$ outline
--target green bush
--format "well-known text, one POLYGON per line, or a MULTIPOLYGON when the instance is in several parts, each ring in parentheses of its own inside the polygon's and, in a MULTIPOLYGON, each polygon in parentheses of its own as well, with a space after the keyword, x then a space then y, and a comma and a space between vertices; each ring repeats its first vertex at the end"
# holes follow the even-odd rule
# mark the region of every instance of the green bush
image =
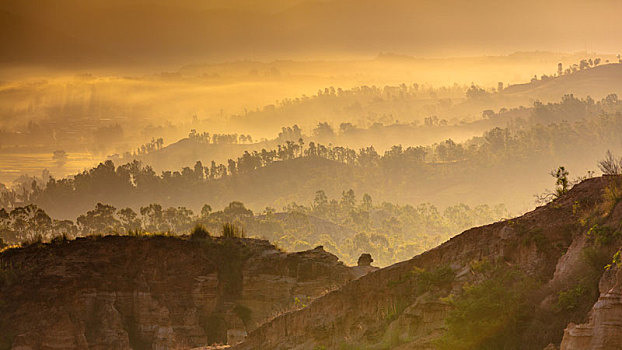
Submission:
POLYGON ((190 234, 190 239, 193 240, 204 240, 209 238, 210 234, 207 230, 203 225, 197 224, 192 230, 190 234))
POLYGON ((558 294, 558 299, 555 307, 557 311, 570 311, 576 309, 579 304, 580 299, 588 292, 588 288, 584 284, 579 284, 573 288, 563 291, 558 294))
POLYGON ((520 349, 520 343, 519 339, 521 332, 527 325, 531 309, 527 301, 528 293, 534 288, 534 283, 520 272, 512 270, 506 271, 496 268, 491 277, 475 285, 465 285, 463 295, 447 298, 453 308, 446 320, 447 332, 436 342, 440 349, 460 350, 489 349, 520 349))
POLYGON ((416 290, 417 296, 431 290, 433 288, 442 288, 447 287, 451 285, 455 278, 455 274, 453 270, 448 266, 442 266, 435 269, 428 271, 421 269, 417 269, 414 273, 416 280, 416 290))
POLYGON ((587 236, 589 240, 601 246, 605 246, 611 244, 612 242, 620 237, 620 232, 614 230, 607 226, 603 226, 596 224, 590 228, 587 233, 587 236))

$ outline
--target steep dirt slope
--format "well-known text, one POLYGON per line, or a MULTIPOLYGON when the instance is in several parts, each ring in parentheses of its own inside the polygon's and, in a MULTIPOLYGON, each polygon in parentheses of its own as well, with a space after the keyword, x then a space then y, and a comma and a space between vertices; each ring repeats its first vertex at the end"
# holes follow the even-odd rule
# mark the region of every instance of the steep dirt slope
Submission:
POLYGON ((0 256, 0 349, 185 349, 215 343, 235 342, 259 324, 287 310, 298 307, 323 294, 342 285, 361 273, 340 263, 337 258, 320 247, 309 251, 289 254, 279 251, 266 241, 247 239, 195 239, 157 236, 148 237, 108 236, 83 238, 72 241, 59 240, 50 244, 36 244, 23 248, 6 250, 0 256))
MULTIPOLYGON (((382 269, 350 282, 343 287, 320 298, 304 309, 285 314, 251 332, 245 342, 234 348, 243 349, 475 349, 542 349, 552 343, 549 348, 558 346, 569 322, 587 322, 589 310, 598 298, 598 282, 613 254, 620 245, 620 221, 622 217, 622 206, 618 204, 622 194, 620 177, 601 177, 584 181, 560 198, 521 217, 468 230, 440 246, 404 262, 382 269)), ((597 349, 617 349, 605 346, 597 349)))

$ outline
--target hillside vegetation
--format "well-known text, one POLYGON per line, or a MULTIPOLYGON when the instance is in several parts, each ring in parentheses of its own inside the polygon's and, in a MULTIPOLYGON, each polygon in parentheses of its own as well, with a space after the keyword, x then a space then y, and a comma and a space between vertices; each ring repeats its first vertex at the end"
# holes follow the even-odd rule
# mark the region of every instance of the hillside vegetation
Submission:
POLYGON ((583 341, 586 348, 615 349, 620 334, 603 332, 601 338, 592 337, 591 332, 617 324, 613 318, 618 304, 613 300, 616 294, 615 271, 619 265, 619 250, 622 246, 621 222, 622 218, 622 178, 618 175, 585 180, 554 201, 520 217, 468 230, 447 242, 412 259, 377 271, 349 283, 342 288, 318 299, 307 308, 283 315, 251 332, 246 341, 233 349, 411 349, 415 348, 454 349, 543 349, 548 345, 559 346, 564 335, 562 349, 574 349, 583 341), (595 311, 610 319, 594 318, 585 326, 582 341, 576 333, 563 335, 565 326, 588 321, 588 312, 599 297, 599 281, 612 297, 603 297, 602 312, 596 304, 595 311))
POLYGON ((367 193, 358 199, 353 191, 344 191, 340 199, 329 199, 323 191, 318 191, 310 206, 292 204, 283 212, 277 212, 272 208, 267 208, 263 214, 256 215, 239 202, 232 202, 222 210, 212 212, 212 208, 206 203, 198 214, 184 207, 174 207, 164 208, 156 202, 140 208, 137 212, 130 208, 119 208, 99 203, 92 209, 77 217, 76 221, 52 219, 45 211, 33 205, 15 208, 9 211, 0 208, 0 238, 7 244, 25 244, 31 242, 56 240, 60 237, 71 238, 96 234, 141 235, 160 233, 177 236, 196 231, 203 231, 220 236, 224 225, 231 225, 250 237, 265 239, 288 251, 302 251, 322 246, 348 264, 355 264, 362 253, 371 253, 377 266, 385 266, 411 257, 443 242, 462 230, 477 225, 491 222, 509 216, 502 204, 492 208, 484 204, 473 208, 463 204, 448 207, 443 211, 428 203, 415 206, 394 204, 385 202, 377 205, 367 193))
MULTIPOLYGON (((177 171, 164 171, 158 174, 150 166, 135 162, 117 166, 110 160, 97 167, 68 178, 47 180, 26 178, 14 188, 2 190, 2 207, 13 207, 34 203, 56 218, 74 218, 92 208, 99 202, 109 204, 118 208, 131 207, 136 210, 151 203, 158 203, 165 207, 186 207, 197 212, 207 203, 215 207, 223 207, 235 199, 255 211, 261 212, 267 207, 282 209, 293 202, 306 203, 321 189, 330 197, 337 197, 351 188, 358 194, 368 194, 378 203, 430 203, 442 208, 462 202, 472 207, 484 203, 504 203, 511 212, 523 211, 532 206, 534 195, 549 187, 548 171, 562 164, 577 176, 582 176, 594 168, 594 160, 610 149, 616 149, 621 141, 622 120, 620 110, 622 104, 614 94, 598 102, 588 98, 582 100, 568 94, 561 102, 545 104, 537 102, 527 112, 528 118, 514 118, 506 128, 496 127, 464 142, 455 142, 451 139, 429 146, 393 146, 382 154, 368 146, 359 150, 300 139, 286 141, 275 149, 247 152, 224 163, 204 164, 200 162, 177 171)), ((518 109, 499 111, 500 115, 526 112, 518 109)))

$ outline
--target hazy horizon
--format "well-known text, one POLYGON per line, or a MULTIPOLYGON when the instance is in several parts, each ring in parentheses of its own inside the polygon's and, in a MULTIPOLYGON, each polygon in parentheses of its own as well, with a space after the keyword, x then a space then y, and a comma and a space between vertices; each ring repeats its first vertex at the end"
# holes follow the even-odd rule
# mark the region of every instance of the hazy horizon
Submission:
MULTIPOLYGON (((64 207, 49 198, 27 199, 45 192, 51 177, 66 184, 98 171, 98 164, 112 159, 122 174, 132 161, 140 161, 154 182, 187 178, 196 164, 203 192, 218 206, 242 199, 255 211, 270 206, 284 208, 298 201, 310 201, 314 191, 323 189, 333 196, 350 189, 399 204, 414 205, 429 202, 442 208, 461 203, 495 205, 502 202, 514 213, 530 209, 533 195, 549 182, 548 171, 563 161, 578 176, 595 167, 595 158, 616 145, 617 139, 599 130, 600 143, 571 151, 554 137, 569 123, 579 131, 583 122, 603 123, 598 114, 615 115, 622 86, 617 37, 622 37, 622 2, 613 0, 581 1, 477 1, 338 0, 320 1, 298 0, 226 1, 106 0, 7 0, 0 3, 0 182, 7 186, 0 189, 5 204, 46 203, 48 211, 71 218, 103 197, 124 205, 144 205, 141 201, 90 193, 64 207), (513 166, 505 147, 513 142, 523 145, 513 150, 532 163, 517 165, 521 171, 507 175, 506 167, 513 166), (243 175, 258 183, 242 191, 236 164, 253 160, 252 171, 243 175), (394 156, 409 164, 410 176, 383 172, 395 165, 394 156), (369 151, 376 158, 372 166, 385 183, 377 186, 365 166, 369 151), (496 190, 508 175, 518 188, 496 190), (490 185, 475 181, 488 170, 493 174, 490 185), (269 174, 290 184, 282 188, 266 179, 269 174), (320 157, 315 145, 327 147, 320 157), (344 179, 325 177, 335 171, 344 179), (538 144, 540 137, 550 142, 546 147, 538 144), (508 138, 499 144, 492 135, 508 138), (298 174, 302 169, 312 169, 311 174, 298 174), (468 169, 473 179, 461 174, 468 169), (33 178, 40 189, 31 188, 33 178)), ((187 183, 163 198, 163 203, 198 208, 200 199, 188 192, 187 183)), ((577 131, 580 145, 589 134, 577 131)))
POLYGON ((364 58, 387 52, 422 57, 455 57, 508 54, 516 51, 601 52, 616 54, 622 50, 614 38, 622 36, 622 29, 618 26, 622 5, 618 0, 602 0, 589 2, 569 1, 538 1, 505 2, 482 0, 469 2, 435 1, 376 0, 288 1, 183 1, 172 3, 162 0, 104 1, 88 1, 67 0, 46 2, 7 0, 0 5, 2 39, 0 64, 34 64, 64 68, 77 66, 85 68, 103 66, 180 65, 186 63, 250 60, 364 58))

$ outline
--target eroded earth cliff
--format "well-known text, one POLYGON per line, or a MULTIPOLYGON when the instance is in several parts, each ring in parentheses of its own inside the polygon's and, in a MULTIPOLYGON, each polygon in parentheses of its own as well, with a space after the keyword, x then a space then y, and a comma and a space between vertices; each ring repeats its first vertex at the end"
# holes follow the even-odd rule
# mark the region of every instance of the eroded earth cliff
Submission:
POLYGON ((320 248, 300 253, 283 253, 264 240, 211 238, 197 240, 161 236, 143 237, 107 236, 83 238, 72 241, 58 240, 49 244, 34 244, 28 247, 8 250, 1 254, 0 307, 0 349, 185 349, 217 343, 235 343, 258 325, 283 312, 303 306, 311 300, 342 285, 361 273, 343 265, 335 256, 320 248))

